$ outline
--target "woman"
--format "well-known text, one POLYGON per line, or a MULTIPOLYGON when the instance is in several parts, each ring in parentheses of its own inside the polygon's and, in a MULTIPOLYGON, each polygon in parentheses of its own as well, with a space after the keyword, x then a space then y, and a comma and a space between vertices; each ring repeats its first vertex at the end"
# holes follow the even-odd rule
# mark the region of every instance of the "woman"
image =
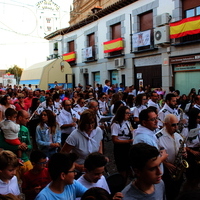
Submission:
POLYGON ((78 100, 80 97, 78 92, 76 90, 73 94, 72 101, 73 107, 77 104, 78 100))
POLYGON ((17 98, 18 100, 14 103, 17 111, 21 110, 25 110, 28 111, 28 106, 25 102, 24 104, 24 97, 25 99, 24 94, 20 93, 18 93, 17 98))
POLYGON ((15 109, 16 108, 13 104, 12 106, 12 101, 10 96, 9 95, 5 95, 1 98, 0 102, 1 106, 0 104, 0 121, 4 120, 5 118, 5 111, 7 108, 11 108, 15 109))
POLYGON ((133 111, 134 122, 135 121, 137 123, 139 123, 139 113, 143 110, 147 108, 146 103, 147 105, 147 97, 145 93, 141 94, 140 94, 136 96, 135 107, 133 111))
POLYGON ((60 147, 61 139, 61 132, 59 127, 56 121, 56 118, 52 111, 48 110, 44 110, 40 115, 40 122, 38 126, 36 128, 36 141, 38 145, 38 148, 41 150, 49 157, 55 153, 56 153, 59 147, 60 147))
POLYGON ((116 114, 112 121, 111 128, 112 142, 113 140, 114 146, 114 156, 117 168, 120 174, 124 177, 125 181, 126 182, 129 172, 129 150, 131 145, 133 141, 133 135, 131 126, 129 121, 128 121, 130 117, 130 109, 126 106, 120 106, 116 114))
POLYGON ((114 115, 113 111, 114 107, 114 105, 117 101, 121 101, 125 106, 126 104, 122 101, 123 95, 122 93, 114 93, 112 96, 110 104, 111 104, 110 111, 112 115, 114 115))
POLYGON ((75 167, 78 171, 83 172, 84 170, 84 162, 86 158, 90 153, 97 152, 102 153, 102 146, 103 132, 101 128, 97 127, 96 115, 95 114, 91 109, 87 109, 81 114, 79 123, 78 128, 71 133, 66 140, 66 141, 61 151, 69 153, 71 151, 77 154, 79 158, 77 160, 75 164, 75 167))
POLYGON ((46 100, 46 104, 44 108, 46 110, 50 110, 51 111, 56 115, 58 115, 60 113, 60 109, 56 108, 55 103, 54 105, 54 101, 52 97, 48 97, 46 100))

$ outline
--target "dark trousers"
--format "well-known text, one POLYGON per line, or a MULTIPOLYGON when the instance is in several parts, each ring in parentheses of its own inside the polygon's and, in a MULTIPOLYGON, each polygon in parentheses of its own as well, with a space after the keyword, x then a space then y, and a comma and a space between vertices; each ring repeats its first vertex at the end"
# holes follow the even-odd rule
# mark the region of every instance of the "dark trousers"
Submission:
POLYGON ((181 187, 183 183, 183 176, 178 180, 177 181, 173 180, 170 173, 168 169, 164 166, 164 173, 162 177, 163 180, 165 184, 166 196, 167 200, 175 200, 180 192, 181 187))

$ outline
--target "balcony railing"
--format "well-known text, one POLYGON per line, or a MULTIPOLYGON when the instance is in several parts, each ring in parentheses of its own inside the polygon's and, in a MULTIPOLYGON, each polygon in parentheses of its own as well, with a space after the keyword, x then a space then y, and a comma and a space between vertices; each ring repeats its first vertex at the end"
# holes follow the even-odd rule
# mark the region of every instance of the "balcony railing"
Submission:
POLYGON ((186 18, 185 18, 179 21, 171 23, 170 26, 170 36, 172 39, 172 45, 179 45, 191 43, 200 42, 200 30, 198 25, 200 22, 200 15, 192 17, 186 18))
POLYGON ((97 46, 95 45, 88 47, 82 49, 82 58, 83 62, 92 62, 97 60, 97 46))
POLYGON ((151 29, 144 31, 135 33, 133 34, 131 39, 132 41, 132 52, 138 52, 150 50, 154 49, 154 33, 153 29, 151 29))

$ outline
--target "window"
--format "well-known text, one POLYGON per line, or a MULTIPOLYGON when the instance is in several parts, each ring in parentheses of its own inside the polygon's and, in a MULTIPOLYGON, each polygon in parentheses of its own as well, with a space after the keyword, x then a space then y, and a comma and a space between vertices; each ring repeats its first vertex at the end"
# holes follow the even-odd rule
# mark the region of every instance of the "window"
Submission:
POLYGON ((138 47, 138 51, 147 49, 151 49, 151 44, 153 44, 153 12, 151 11, 147 11, 149 12, 146 12, 140 15, 139 16, 140 28, 139 26, 140 31, 139 29, 140 32, 148 30, 151 30, 150 41, 150 45, 146 46, 138 47))
MULTIPOLYGON (((183 0, 182 1, 182 6, 183 14, 183 18, 187 18, 192 17, 199 15, 200 15, 200 3, 199 1, 183 0)), ((181 44, 182 42, 195 41, 199 40, 200 36, 200 34, 195 34, 193 35, 188 35, 181 38, 180 39, 181 44)))
POLYGON ((68 52, 73 52, 75 48, 74 47, 74 41, 70 41, 69 43, 68 41, 68 52))
POLYGON ((183 0, 182 0, 183 16, 183 18, 186 18, 195 16, 200 15, 200 3, 199 1, 183 0))
MULTIPOLYGON (((111 26, 111 40, 117 39, 121 37, 121 23, 118 23, 111 26)), ((110 53, 110 56, 113 56, 122 54, 122 50, 118 50, 120 51, 115 51, 110 53)))
POLYGON ((50 23, 51 19, 52 18, 46 18, 47 23, 50 23))
POLYGON ((95 60, 95 34, 93 33, 88 35, 87 36, 87 47, 91 47, 92 49, 89 56, 91 57, 87 58, 88 62, 89 61, 95 60))

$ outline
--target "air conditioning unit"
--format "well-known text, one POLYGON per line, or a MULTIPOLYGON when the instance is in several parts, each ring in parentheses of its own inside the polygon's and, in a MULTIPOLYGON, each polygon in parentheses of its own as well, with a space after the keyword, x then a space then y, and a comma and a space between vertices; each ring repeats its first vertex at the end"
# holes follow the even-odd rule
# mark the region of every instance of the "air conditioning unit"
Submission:
POLYGON ((124 58, 116 58, 118 59, 114 59, 114 64, 116 68, 124 68, 125 67, 124 64, 124 58))
POLYGON ((157 27, 168 24, 171 18, 172 17, 168 14, 170 13, 163 13, 163 14, 156 16, 155 21, 157 27))
POLYGON ((83 68, 80 68, 80 73, 83 73, 83 68))
POLYGON ((162 44, 166 44, 170 42, 169 31, 169 25, 165 25, 167 26, 158 27, 154 29, 154 44, 157 45, 162 44))

